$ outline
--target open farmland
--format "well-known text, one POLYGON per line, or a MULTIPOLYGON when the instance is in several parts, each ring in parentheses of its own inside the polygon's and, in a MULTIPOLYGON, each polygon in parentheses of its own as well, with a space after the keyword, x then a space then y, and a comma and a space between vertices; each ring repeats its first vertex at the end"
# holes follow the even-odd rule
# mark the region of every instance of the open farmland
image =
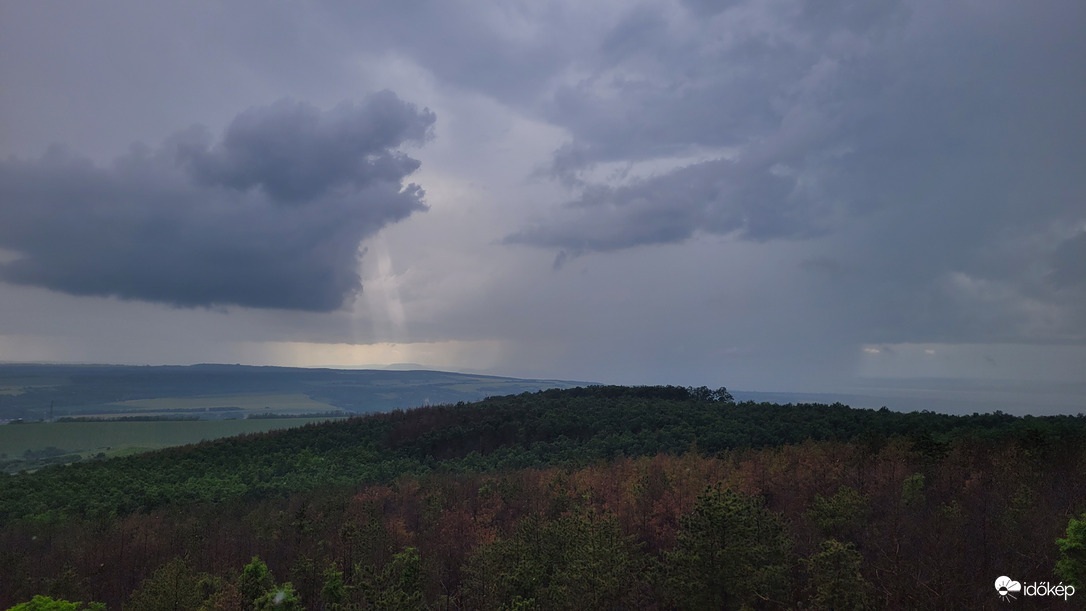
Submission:
POLYGON ((482 375, 427 371, 344 370, 214 365, 144 367, 85 365, 0 365, 0 420, 50 420, 65 417, 178 416, 206 419, 239 418, 251 413, 302 414, 340 410, 356 413, 372 413, 425 405, 479 400, 486 397, 531 392, 547 388, 567 388, 584 383, 555 380, 529 380, 482 375))
POLYGON ((315 400, 303 394, 240 393, 232 394, 190 397, 166 397, 133 400, 114 403, 118 410, 114 413, 104 412, 95 416, 100 417, 121 417, 131 415, 190 415, 204 419, 228 417, 233 418, 243 417, 247 414, 303 414, 321 412, 339 411, 339 408, 327 403, 315 400))
POLYGON ((0 420, 13 422, 0 427, 0 470, 11 472, 105 456, 115 456, 249 433, 300 426, 313 421, 333 419, 338 414, 381 412, 430 404, 452 403, 578 384, 554 380, 531 380, 427 371, 334 370, 214 365, 145 367, 80 365, 0 365, 0 420))
POLYGON ((77 457, 88 458, 102 453, 108 456, 121 455, 244 434, 302 426, 306 424, 337 419, 330 417, 230 420, 184 420, 32 423, 0 426, 0 460, 5 466, 5 471, 32 468, 53 462, 71 462, 77 457))

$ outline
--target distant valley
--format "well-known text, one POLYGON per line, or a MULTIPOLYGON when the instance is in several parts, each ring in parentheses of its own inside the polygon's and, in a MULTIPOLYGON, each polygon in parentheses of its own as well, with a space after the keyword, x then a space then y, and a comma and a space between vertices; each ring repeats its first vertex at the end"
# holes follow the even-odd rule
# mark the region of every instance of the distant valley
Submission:
POLYGON ((568 388, 588 383, 571 381, 526 379, 432 371, 318 369, 229 365, 159 366, 59 365, 0 365, 0 420, 52 420, 77 417, 121 418, 128 417, 186 416, 201 419, 243 418, 255 414, 296 415, 339 411, 358 414, 380 412, 423 405, 466 401, 551 388, 568 388))
POLYGON ((228 365, 165 366, 33 365, 0 365, 0 421, 8 424, 0 427, 0 471, 14 472, 97 458, 112 457, 243 434, 257 433, 365 414, 435 404, 477 401, 489 396, 500 396, 553 388, 568 388, 586 383, 556 380, 535 380, 429 371, 355 370, 314 369, 228 365))

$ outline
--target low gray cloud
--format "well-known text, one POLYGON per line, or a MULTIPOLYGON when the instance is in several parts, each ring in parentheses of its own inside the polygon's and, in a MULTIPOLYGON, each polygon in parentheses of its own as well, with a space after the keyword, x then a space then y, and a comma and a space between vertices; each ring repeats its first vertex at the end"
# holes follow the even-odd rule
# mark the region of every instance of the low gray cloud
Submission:
POLYGON ((585 190, 559 214, 512 236, 511 241, 581 251, 604 250, 688 239, 699 230, 756 240, 816 236, 842 212, 853 215, 907 208, 918 226, 939 219, 941 229, 954 233, 956 251, 1024 219, 1041 224, 1078 206, 1086 180, 1070 165, 1083 159, 1086 124, 1077 108, 1086 98, 1081 62, 1067 61, 1086 52, 1081 36, 1066 25, 1082 15, 1082 9, 1066 2, 1037 13, 1006 2, 984 7, 983 15, 959 5, 879 3, 861 8, 841 2, 776 9, 774 4, 727 2, 694 16, 656 11, 635 11, 605 36, 585 78, 556 88, 546 107, 549 119, 570 129, 573 140, 555 152, 552 175, 585 190), (731 153, 617 187, 588 178, 599 163, 640 161, 688 155, 713 147, 731 149, 731 153))
POLYGON ((277 201, 309 201, 339 187, 360 189, 373 182, 397 182, 420 167, 419 162, 393 149, 408 141, 421 144, 427 137, 435 117, 428 111, 421 112, 402 101, 392 92, 384 91, 369 97, 363 106, 347 102, 325 113, 304 103, 284 100, 267 107, 250 109, 237 116, 227 129, 221 144, 209 147, 206 142, 186 143, 179 147, 180 160, 200 184, 211 186, 219 185, 240 190, 258 187, 277 201))
POLYGON ((1072 287, 1086 288, 1086 231, 1060 243, 1055 249, 1052 256, 1052 271, 1049 278, 1059 288, 1072 287))
POLYGON ((506 238, 506 242, 555 250, 562 265, 579 255, 688 241, 706 233, 741 241, 808 241, 817 254, 853 271, 825 277, 809 295, 856 324, 858 341, 1049 341, 1083 334, 1067 295, 1038 288, 1038 269, 1052 268, 1051 285, 1069 287, 1080 283, 1080 240, 1069 240, 1052 255, 1034 245, 1050 240, 1053 226, 1082 225, 1086 178, 1080 167, 1086 157, 1086 63, 1086 41, 1072 24, 1086 17, 1082 3, 1055 2, 1038 11, 1015 2, 824 3, 738 1, 636 10, 614 24, 591 55, 539 105, 547 119, 568 129, 570 140, 555 151, 548 173, 574 191, 567 203, 547 210, 506 238), (648 178, 614 180, 607 169, 622 165, 647 168, 648 178))
POLYGON ((596 185, 587 187, 580 198, 566 205, 569 217, 537 223, 505 239, 507 243, 559 248, 573 256, 593 251, 612 251, 640 245, 684 242, 698 231, 715 234, 734 234, 745 239, 759 240, 815 234, 819 231, 816 216, 818 206, 795 189, 794 181, 767 168, 756 170, 728 160, 716 160, 687 166, 666 174, 619 187, 596 185))
POLYGON ((138 144, 107 168, 55 147, 38 159, 10 159, 0 164, 0 246, 18 257, 0 267, 0 279, 10 283, 37 286, 76 295, 106 295, 186 306, 234 305, 319 311, 334 311, 361 288, 357 268, 360 241, 385 226, 426 208, 421 187, 403 182, 420 164, 396 149, 407 142, 423 143, 435 119, 429 110, 420 110, 386 91, 324 112, 300 102, 284 101, 238 114, 218 144, 201 128, 179 132, 155 150, 138 144))

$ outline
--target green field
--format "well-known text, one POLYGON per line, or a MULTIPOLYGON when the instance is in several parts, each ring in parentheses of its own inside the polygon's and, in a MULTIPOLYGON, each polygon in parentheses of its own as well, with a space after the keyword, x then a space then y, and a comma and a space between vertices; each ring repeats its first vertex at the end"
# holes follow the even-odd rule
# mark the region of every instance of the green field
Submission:
POLYGON ((57 387, 68 382, 68 378, 56 377, 34 376, 28 377, 4 375, 0 374, 0 395, 13 396, 17 396, 23 394, 28 390, 37 389, 44 389, 57 387))
POLYGON ((112 414, 105 411, 94 415, 98 417, 112 417, 136 414, 145 415, 163 415, 176 414, 176 410, 206 410, 210 412, 217 409, 236 408, 244 412, 257 413, 296 414, 335 411, 340 411, 336 406, 314 400, 302 393, 240 393, 189 397, 164 397, 116 402, 112 404, 119 408, 117 412, 112 414))
POLYGON ((27 423, 0 426, 0 453, 10 459, 19 457, 28 451, 37 451, 51 447, 74 453, 94 455, 100 452, 113 455, 187 444, 248 433, 296 427, 313 422, 322 422, 335 418, 301 418, 225 420, 90 422, 27 423))

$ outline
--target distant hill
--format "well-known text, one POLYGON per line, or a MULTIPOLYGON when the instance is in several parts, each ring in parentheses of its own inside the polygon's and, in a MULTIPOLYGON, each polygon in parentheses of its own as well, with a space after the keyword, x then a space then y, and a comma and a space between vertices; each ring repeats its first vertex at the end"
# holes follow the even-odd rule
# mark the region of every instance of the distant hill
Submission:
POLYGON ((733 389, 732 393, 738 401, 747 401, 781 403, 827 403, 840 402, 854 407, 871 408, 887 407, 892 410, 904 412, 929 410, 941 413, 963 415, 988 412, 997 410, 1016 415, 1073 415, 1086 412, 1086 382, 1047 382, 991 379, 885 378, 865 378, 857 380, 850 385, 830 391, 810 392, 753 391, 733 389))
MULTIPOLYGON (((87 461, 64 468, 53 467, 15 478, 0 478, 0 522, 64 507, 66 511, 118 513, 179 502, 179 497, 213 503, 254 493, 258 496, 297 493, 323 486, 351 486, 363 483, 386 483, 406 474, 416 475, 437 470, 459 471, 575 466, 627 456, 679 455, 690 450, 713 455, 739 448, 777 447, 811 441, 851 442, 862 448, 879 449, 891 438, 903 439, 923 460, 943 460, 953 443, 964 440, 1015 444, 1037 456, 1085 446, 1086 417, 1057 416, 1020 418, 999 412, 969 416, 850 408, 846 405, 737 403, 727 393, 669 386, 626 387, 598 385, 494 397, 478 402, 436 405, 229 439, 102 461, 87 461), (96 498, 93 510, 75 500, 90 495, 96 498)), ((33 425, 7 425, 14 429, 33 425)))
POLYGON ((176 408, 193 414, 193 407, 205 407, 185 398, 204 397, 207 411, 201 418, 220 417, 234 407, 260 412, 266 402, 274 411, 289 412, 288 401, 267 398, 278 395, 299 397, 297 412, 312 412, 322 404, 353 413, 372 413, 431 404, 451 403, 553 388, 567 388, 586 384, 572 381, 527 379, 421 370, 345 370, 205 364, 186 366, 45 365, 37 364, 0 364, 0 420, 38 420, 71 416, 158 414, 176 408))

